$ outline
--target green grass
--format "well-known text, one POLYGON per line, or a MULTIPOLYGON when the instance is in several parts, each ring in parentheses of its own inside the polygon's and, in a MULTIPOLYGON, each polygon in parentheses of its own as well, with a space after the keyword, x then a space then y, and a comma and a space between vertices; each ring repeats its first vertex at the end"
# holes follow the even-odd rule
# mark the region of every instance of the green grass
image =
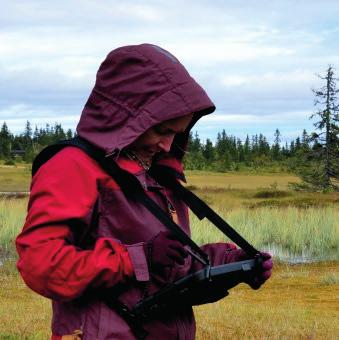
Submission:
MULTIPOLYGON (((188 177, 188 186, 200 197, 215 209, 242 235, 259 249, 268 249, 278 257, 285 260, 295 260, 295 257, 308 257, 320 259, 338 259, 339 255, 339 193, 308 193, 294 192, 288 188, 288 182, 293 180, 291 175, 247 175, 189 172, 188 177)), ((201 222, 191 214, 192 236, 199 244, 224 240, 224 235, 213 227, 205 219, 201 222)))
POLYGON ((339 277, 338 273, 332 272, 323 276, 321 280, 321 284, 326 286, 339 285, 339 277))
POLYGON ((0 261, 2 257, 10 258, 16 256, 15 251, 14 241, 16 236, 21 229, 24 223, 26 213, 27 199, 0 199, 0 261))
POLYGON ((17 191, 28 191, 30 186, 31 174, 30 165, 21 164, 17 166, 10 166, 0 165, 0 192, 17 191))

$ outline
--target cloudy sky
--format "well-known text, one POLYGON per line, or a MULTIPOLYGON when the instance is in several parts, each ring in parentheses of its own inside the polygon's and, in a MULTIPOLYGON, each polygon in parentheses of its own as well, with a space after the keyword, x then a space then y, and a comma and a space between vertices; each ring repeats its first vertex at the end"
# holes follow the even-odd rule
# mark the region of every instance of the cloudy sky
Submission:
POLYGON ((223 0, 154 1, 82 0, 37 1, 29 0, 0 0, 1 5, 0 22, 0 125, 5 120, 11 132, 18 133, 23 131, 26 120, 39 127, 56 122, 61 123, 63 127, 75 129, 80 113, 93 85, 98 67, 109 51, 119 46, 147 42, 158 44, 178 57, 197 81, 204 87, 218 107, 216 113, 203 119, 195 128, 203 139, 215 139, 217 132, 225 129, 227 133, 243 138, 248 134, 262 133, 272 140, 275 128, 280 128, 283 141, 289 141, 301 134, 303 128, 311 131, 312 123, 308 118, 314 110, 312 89, 322 85, 315 74, 323 74, 330 63, 339 69, 339 1, 323 0, 223 0))

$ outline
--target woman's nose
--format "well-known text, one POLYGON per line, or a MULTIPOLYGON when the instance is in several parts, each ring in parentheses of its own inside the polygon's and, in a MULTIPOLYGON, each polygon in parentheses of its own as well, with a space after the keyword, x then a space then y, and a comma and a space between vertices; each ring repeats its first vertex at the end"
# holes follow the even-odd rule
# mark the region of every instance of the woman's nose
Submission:
POLYGON ((173 134, 174 135, 166 136, 162 137, 159 143, 158 144, 159 148, 161 148, 161 150, 165 152, 169 152, 171 148, 172 143, 175 135, 173 134))

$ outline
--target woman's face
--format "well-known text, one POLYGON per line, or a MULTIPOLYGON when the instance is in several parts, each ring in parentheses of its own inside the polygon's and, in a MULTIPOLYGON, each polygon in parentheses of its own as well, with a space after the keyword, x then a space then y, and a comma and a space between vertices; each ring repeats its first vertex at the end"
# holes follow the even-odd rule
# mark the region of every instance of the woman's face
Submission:
POLYGON ((129 147, 131 149, 142 159, 148 161, 152 159, 154 155, 162 151, 169 152, 174 138, 177 133, 185 131, 192 119, 194 113, 177 118, 168 120, 161 123, 150 128, 132 143, 129 147))

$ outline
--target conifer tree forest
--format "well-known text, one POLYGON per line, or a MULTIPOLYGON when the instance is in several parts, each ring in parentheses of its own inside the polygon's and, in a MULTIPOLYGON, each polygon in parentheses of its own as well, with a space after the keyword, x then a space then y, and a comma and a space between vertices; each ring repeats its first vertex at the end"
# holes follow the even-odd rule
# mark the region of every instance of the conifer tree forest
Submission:
POLYGON ((27 121, 23 133, 15 135, 10 132, 9 128, 4 121, 0 130, 0 159, 5 160, 5 163, 10 164, 16 161, 32 162, 35 156, 45 147, 58 141, 74 137, 74 134, 70 128, 66 132, 60 124, 56 123, 52 126, 48 124, 43 128, 35 127, 34 131, 29 121, 27 121))
MULTIPOLYGON (((228 134, 223 130, 217 134, 216 142, 213 144, 211 140, 201 141, 198 132, 191 133, 189 140, 187 153, 185 157, 185 164, 187 169, 192 170, 202 170, 225 171, 238 170, 242 167, 253 167, 257 169, 265 167, 271 167, 274 165, 283 166, 284 168, 291 167, 295 156, 299 155, 301 151, 310 149, 309 138, 305 129, 301 137, 298 137, 288 145, 280 146, 280 139, 281 135, 279 129, 276 129, 274 143, 270 145, 263 134, 249 136, 243 141, 236 137, 228 134)), ((37 127, 33 130, 28 120, 23 133, 15 135, 11 133, 7 124, 3 122, 0 132, 0 159, 7 161, 19 161, 32 162, 36 154, 46 146, 54 143, 60 140, 72 138, 76 135, 71 129, 65 131, 59 123, 52 126, 47 124, 44 128, 37 129, 37 127)))
MULTIPOLYGON (((221 172, 230 171, 260 171, 291 172, 297 174, 302 180, 301 184, 296 185, 294 189, 301 190, 321 191, 328 190, 338 190, 339 160, 338 114, 339 106, 337 95, 339 91, 336 87, 336 80, 333 67, 330 65, 327 70, 325 76, 319 76, 324 82, 324 86, 313 91, 315 100, 316 113, 310 114, 315 130, 309 134, 305 129, 300 136, 288 143, 282 144, 282 135, 278 127, 274 132, 274 143, 269 143, 267 137, 262 134, 249 135, 243 140, 228 134, 224 129, 218 133, 214 143, 208 138, 203 142, 199 136, 198 132, 191 132, 185 158, 185 168, 189 170, 205 170, 221 172)), ((32 127, 28 120, 22 134, 13 135, 5 122, 2 123, 0 131, 0 159, 4 160, 5 164, 14 164, 20 161, 31 162, 34 158, 44 147, 57 141, 74 137, 75 133, 69 128, 66 132, 58 122, 53 125, 47 124, 44 128, 32 127)))

